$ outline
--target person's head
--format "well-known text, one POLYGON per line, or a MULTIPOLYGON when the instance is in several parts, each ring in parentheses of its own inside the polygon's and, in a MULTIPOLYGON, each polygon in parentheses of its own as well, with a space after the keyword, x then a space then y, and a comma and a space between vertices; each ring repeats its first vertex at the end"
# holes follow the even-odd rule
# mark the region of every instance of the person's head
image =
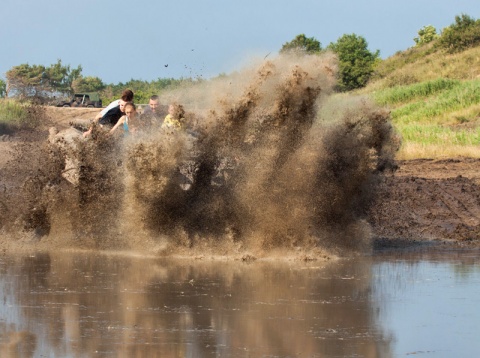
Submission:
POLYGON ((168 108, 168 114, 170 114, 172 116, 176 115, 175 114, 175 108, 174 104, 170 104, 168 108))
POLYGON ((125 113, 125 106, 127 102, 128 101, 126 101, 122 99, 120 99, 119 103, 119 107, 121 112, 125 113))
POLYGON ((185 115, 185 111, 182 105, 175 103, 173 103, 169 105, 168 110, 169 115, 174 118, 180 120, 178 119, 183 119, 185 115))
POLYGON ((134 93, 129 89, 127 89, 122 92, 122 94, 121 99, 126 102, 130 102, 133 101, 134 93))
POLYGON ((152 111, 153 112, 157 112, 160 110, 160 106, 159 99, 158 95, 152 95, 149 100, 149 106, 152 111))
POLYGON ((134 103, 132 102, 126 102, 124 106, 124 113, 130 118, 135 116, 136 111, 136 107, 134 103))

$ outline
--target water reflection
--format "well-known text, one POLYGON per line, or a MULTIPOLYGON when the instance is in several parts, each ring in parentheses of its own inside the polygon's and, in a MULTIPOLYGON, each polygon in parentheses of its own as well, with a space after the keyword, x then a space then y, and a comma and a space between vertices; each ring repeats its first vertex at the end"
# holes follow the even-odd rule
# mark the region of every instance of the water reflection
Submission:
POLYGON ((398 356, 425 354, 434 357, 476 357, 480 351, 477 327, 480 317, 480 251, 426 251, 428 252, 397 254, 393 256, 384 256, 372 267, 373 285, 372 299, 378 307, 378 321, 384 332, 389 332, 394 338, 390 348, 398 356))
MULTIPOLYGON (((408 301, 429 305, 429 294, 442 294, 425 285, 431 272, 419 262, 386 257, 351 259, 338 262, 310 263, 216 261, 212 262, 145 258, 82 252, 68 253, 62 252, 12 256, 4 255, 0 260, 0 291, 2 302, 0 310, 0 356, 26 357, 53 356, 69 357, 88 356, 139 357, 273 357, 343 357, 347 356, 386 357, 415 352, 403 339, 404 332, 398 326, 412 324, 412 317, 397 317, 395 311, 409 314, 408 301), (424 300, 417 294, 423 287, 428 291, 424 300), (405 308, 398 311, 397 301, 405 308)), ((469 286, 472 279, 478 283, 480 274, 476 258, 469 262, 429 262, 443 269, 434 271, 433 279, 443 280, 445 275, 453 277, 449 282, 463 282, 462 286, 469 286)), ((442 327, 449 326, 449 316, 439 322, 442 327)), ((465 295, 463 303, 470 299, 465 295)), ((471 301, 467 306, 473 309, 471 301)))

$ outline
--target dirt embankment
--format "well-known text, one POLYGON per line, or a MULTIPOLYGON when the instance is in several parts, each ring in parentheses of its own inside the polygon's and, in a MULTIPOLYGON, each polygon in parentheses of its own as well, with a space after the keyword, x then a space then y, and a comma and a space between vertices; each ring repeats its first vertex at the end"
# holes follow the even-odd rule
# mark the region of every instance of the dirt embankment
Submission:
POLYGON ((88 123, 88 121, 93 119, 100 109, 96 108, 45 107, 44 115, 41 116, 40 123, 38 123, 38 130, 34 131, 24 131, 16 134, 3 137, 0 141, 0 168, 6 164, 13 154, 12 150, 13 144, 25 141, 40 140, 44 140, 48 135, 48 127, 55 126, 59 130, 65 129, 69 127, 71 123, 76 121, 81 122, 88 123))
POLYGON ((480 160, 471 158, 456 158, 437 160, 422 159, 398 162, 399 169, 396 173, 385 178, 376 204, 371 210, 370 221, 373 225, 375 235, 382 239, 381 244, 392 245, 401 244, 406 241, 422 241, 427 242, 439 240, 446 244, 450 243, 462 247, 480 247, 480 160))

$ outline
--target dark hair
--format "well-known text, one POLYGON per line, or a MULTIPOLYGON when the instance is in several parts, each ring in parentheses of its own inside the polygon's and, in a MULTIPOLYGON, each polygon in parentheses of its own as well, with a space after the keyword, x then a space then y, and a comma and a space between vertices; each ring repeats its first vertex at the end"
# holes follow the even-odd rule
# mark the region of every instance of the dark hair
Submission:
POLYGON ((133 102, 129 101, 125 103, 124 108, 128 106, 132 106, 134 110, 136 110, 136 106, 133 102))
POLYGON ((121 99, 127 102, 131 102, 133 100, 134 94, 130 89, 127 89, 122 92, 122 94, 121 99))
POLYGON ((157 95, 152 95, 150 98, 150 100, 156 101, 159 100, 159 96, 157 95))

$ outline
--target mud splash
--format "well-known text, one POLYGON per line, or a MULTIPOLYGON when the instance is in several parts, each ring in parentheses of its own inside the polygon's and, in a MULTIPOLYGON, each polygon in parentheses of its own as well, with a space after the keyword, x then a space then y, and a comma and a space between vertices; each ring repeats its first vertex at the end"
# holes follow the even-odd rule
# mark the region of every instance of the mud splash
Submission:
POLYGON ((325 250, 337 252, 366 249, 370 246, 369 226, 364 219, 383 171, 394 167, 393 156, 398 147, 398 140, 389 121, 389 113, 361 98, 334 94, 336 59, 330 55, 297 58, 282 57, 256 65, 239 73, 163 95, 162 103, 179 102, 186 108, 187 131, 177 132, 154 131, 119 141, 98 132, 93 140, 76 142, 76 147, 67 150, 44 143, 41 148, 21 148, 15 161, 9 165, 1 199, 0 224, 12 240, 20 241, 19 232, 36 233, 29 239, 47 246, 153 250, 166 254, 175 252, 268 255, 273 252, 300 251, 308 255, 325 250), (81 163, 78 184, 75 188, 64 179, 65 154, 81 163), (23 185, 15 187, 21 177, 23 185))

